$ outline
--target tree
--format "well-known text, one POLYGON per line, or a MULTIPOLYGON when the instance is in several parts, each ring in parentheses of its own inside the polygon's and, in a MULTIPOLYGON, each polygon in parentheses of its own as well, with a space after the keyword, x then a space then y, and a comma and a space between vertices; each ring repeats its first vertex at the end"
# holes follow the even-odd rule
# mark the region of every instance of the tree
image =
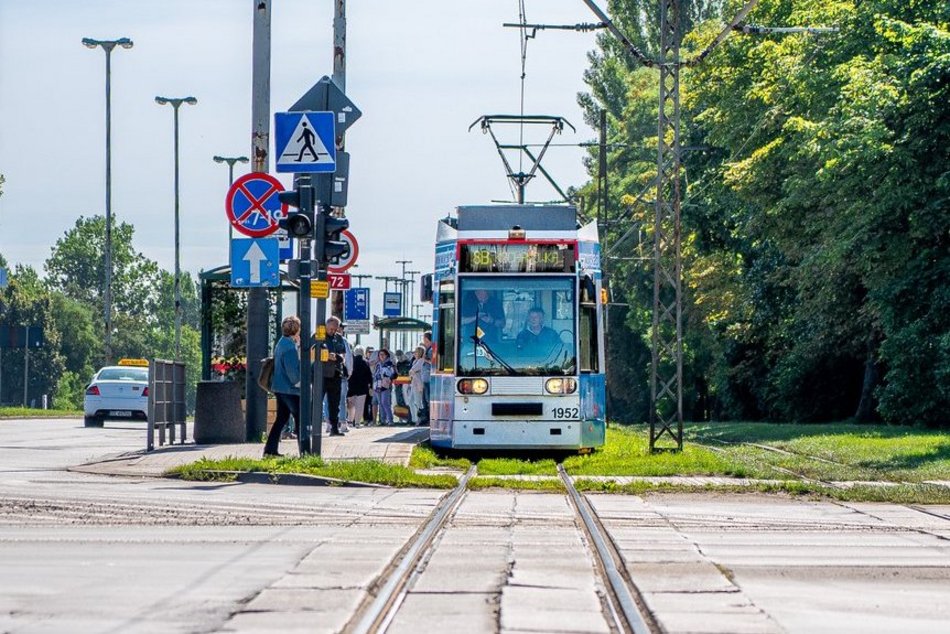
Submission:
POLYGON ((51 325, 53 321, 53 306, 48 292, 43 285, 34 269, 17 264, 10 276, 8 288, 0 290, 0 323, 15 328, 42 327, 44 342, 41 348, 31 348, 28 353, 23 349, 0 349, 0 364, 3 374, 0 389, 0 403, 15 403, 28 405, 32 402, 39 402, 43 394, 52 396, 65 367, 63 358, 60 354, 61 333, 51 325), (24 378, 28 380, 26 394, 24 403, 24 378), (29 370, 25 372, 28 355, 29 370))
MULTIPOLYGON (((104 270, 105 218, 98 216, 80 217, 72 228, 57 240, 45 265, 48 284, 68 297, 84 303, 93 308, 101 320, 104 313, 103 299, 105 284, 104 270)), ((135 250, 132 244, 134 229, 131 224, 114 221, 112 233, 112 294, 114 312, 132 315, 154 315, 157 298, 155 291, 158 274, 158 265, 135 250)))
MULTIPOLYGON (((687 188, 683 209, 685 386, 688 400, 698 394, 694 415, 811 420, 882 417, 892 422, 946 424, 950 396, 950 213, 948 207, 950 40, 945 2, 872 0, 858 4, 842 1, 762 0, 748 21, 776 25, 838 25, 837 36, 733 36, 700 66, 682 73, 682 145, 703 149, 683 154, 687 188)), ((655 145, 655 72, 631 67, 615 48, 602 42, 587 77, 592 94, 580 98, 592 122, 599 106, 609 111, 611 153, 609 218, 625 221, 606 230, 608 244, 637 221, 649 243, 651 209, 630 203, 656 168, 636 158, 639 152, 655 145)), ((615 300, 631 304, 630 314, 650 309, 652 289, 644 283, 651 273, 636 262, 606 262, 615 300)), ((634 1, 616 7, 645 42, 650 27, 634 25, 655 3, 634 1)), ((713 39, 721 24, 700 24, 683 48, 697 51, 713 39)), ((631 337, 647 336, 649 321, 627 319, 631 337)), ((625 255, 640 255, 633 240, 624 245, 625 255)))

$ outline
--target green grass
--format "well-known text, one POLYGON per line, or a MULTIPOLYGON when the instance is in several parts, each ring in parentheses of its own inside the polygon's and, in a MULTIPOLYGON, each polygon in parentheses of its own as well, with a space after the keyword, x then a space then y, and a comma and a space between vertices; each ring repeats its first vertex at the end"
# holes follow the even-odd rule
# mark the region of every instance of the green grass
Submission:
POLYGON ((557 475, 556 462, 551 458, 543 456, 535 459, 492 456, 482 456, 475 454, 471 454, 471 459, 467 455, 443 453, 436 450, 428 443, 423 443, 414 447, 410 461, 410 467, 416 469, 448 468, 462 470, 467 470, 473 463, 473 459, 477 466, 479 475, 557 475))
POLYGON ((79 410, 70 410, 40 409, 21 407, 0 407, 0 419, 48 418, 64 418, 83 417, 83 411, 79 410))
POLYGON ((572 456, 566 459, 563 464, 568 473, 572 475, 665 476, 730 476, 735 477, 774 478, 777 474, 751 463, 727 457, 716 451, 694 444, 686 443, 682 452, 678 453, 667 452, 650 454, 648 436, 644 427, 621 427, 612 425, 608 427, 605 445, 589 454, 572 456))
POLYGON ((566 489, 560 479, 528 480, 520 480, 494 477, 490 476, 477 476, 469 481, 469 490, 481 490, 494 488, 518 490, 525 490, 549 492, 562 492, 566 489))
POLYGON ((497 458, 485 458, 477 462, 479 475, 489 476, 502 475, 557 475, 557 469, 555 460, 550 458, 523 459, 511 458, 497 458))
POLYGON ((167 473, 188 480, 233 480, 233 477, 219 472, 260 472, 274 474, 300 474, 320 476, 343 480, 403 487, 451 488, 457 485, 458 480, 453 475, 421 475, 406 467, 369 460, 326 462, 316 457, 291 457, 260 459, 230 457, 216 460, 201 459, 193 463, 174 468, 167 473))
POLYGON ((772 483, 759 483, 746 486, 736 485, 705 485, 701 486, 665 483, 656 484, 645 481, 622 484, 610 481, 576 480, 575 485, 579 491, 644 495, 652 493, 708 493, 731 494, 779 494, 804 497, 811 499, 831 499, 844 502, 876 502, 906 504, 950 504, 950 488, 931 485, 859 486, 843 489, 801 481, 791 480, 772 483))
POLYGON ((684 436, 687 440, 724 448, 730 457, 766 468, 773 466, 788 469, 810 478, 829 481, 858 480, 906 482, 950 479, 950 432, 881 425, 834 424, 822 425, 749 423, 710 423, 687 425, 684 436), (778 448, 796 455, 789 456, 746 445, 723 445, 715 441, 753 443, 778 448))
POLYGON ((439 455, 428 442, 418 444, 414 447, 410 459, 409 467, 413 469, 425 469, 442 468, 455 469, 465 471, 472 465, 468 459, 460 457, 448 457, 439 455))

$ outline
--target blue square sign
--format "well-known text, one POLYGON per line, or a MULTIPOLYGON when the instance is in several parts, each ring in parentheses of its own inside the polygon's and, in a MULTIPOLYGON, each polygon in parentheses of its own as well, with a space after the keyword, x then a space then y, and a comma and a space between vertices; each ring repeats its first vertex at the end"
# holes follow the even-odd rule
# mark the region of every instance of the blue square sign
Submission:
POLYGON ((333 112, 289 112, 275 114, 275 148, 277 153, 276 166, 277 172, 312 173, 332 173, 336 171, 335 117, 333 112))
POLYGON ((267 238, 249 239, 233 239, 231 247, 231 287, 276 287, 280 284, 279 271, 279 243, 277 238, 267 238))

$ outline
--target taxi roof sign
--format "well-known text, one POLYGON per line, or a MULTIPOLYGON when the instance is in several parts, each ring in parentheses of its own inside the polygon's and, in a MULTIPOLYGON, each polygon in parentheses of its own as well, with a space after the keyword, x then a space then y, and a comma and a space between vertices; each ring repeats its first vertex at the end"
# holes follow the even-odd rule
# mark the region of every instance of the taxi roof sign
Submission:
POLYGON ((148 359, 122 358, 118 362, 118 366, 125 366, 148 367, 149 365, 148 359))

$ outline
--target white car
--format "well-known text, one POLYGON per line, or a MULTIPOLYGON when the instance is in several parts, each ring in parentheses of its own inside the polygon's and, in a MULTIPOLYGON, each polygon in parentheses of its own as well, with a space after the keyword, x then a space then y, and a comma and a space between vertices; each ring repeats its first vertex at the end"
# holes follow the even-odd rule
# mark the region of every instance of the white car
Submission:
POLYGON ((120 359, 119 365, 103 367, 98 371, 85 391, 84 408, 84 423, 86 427, 102 427, 105 419, 118 420, 147 420, 148 402, 148 362, 144 360, 120 359))

